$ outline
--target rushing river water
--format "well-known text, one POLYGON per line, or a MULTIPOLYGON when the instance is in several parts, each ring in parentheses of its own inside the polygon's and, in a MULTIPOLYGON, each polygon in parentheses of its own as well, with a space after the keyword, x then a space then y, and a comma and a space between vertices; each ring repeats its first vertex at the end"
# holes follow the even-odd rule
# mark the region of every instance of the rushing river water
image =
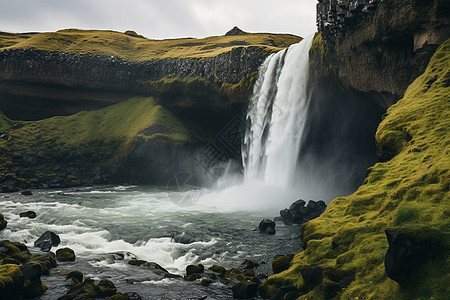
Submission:
MULTIPOLYGON (((195 299, 207 296, 211 299, 227 299, 232 297, 229 287, 218 283, 205 287, 177 279, 154 280, 147 271, 127 264, 128 260, 134 257, 159 264, 172 273, 183 275, 188 264, 203 264, 207 268, 215 263, 227 268, 238 267, 244 259, 252 258, 264 264, 256 271, 271 275, 270 263, 275 254, 285 254, 299 251, 301 247, 298 228, 277 223, 277 234, 273 236, 262 234, 255 230, 263 218, 272 218, 296 198, 289 199, 289 194, 284 198, 276 191, 273 196, 278 195, 272 202, 279 204, 268 208, 256 203, 244 206, 243 199, 232 199, 237 194, 255 197, 255 195, 245 195, 242 190, 218 192, 200 190, 180 191, 170 191, 164 188, 128 186, 107 186, 57 190, 36 190, 31 197, 18 194, 7 194, 2 197, 0 210, 8 221, 8 227, 0 232, 0 240, 6 239, 25 243, 32 251, 40 251, 32 245, 41 234, 48 230, 58 233, 62 243, 51 251, 66 247, 73 249, 77 257, 75 262, 60 263, 59 268, 82 271, 88 277, 100 279, 107 278, 115 283, 119 292, 137 292, 145 299, 195 299), (172 234, 184 233, 194 236, 197 241, 190 244, 175 243, 171 238, 172 234), (34 210, 38 216, 34 219, 20 218, 19 212, 34 210), (110 253, 123 253, 126 259, 118 259, 110 253), (186 199, 193 200, 187 204, 186 199)), ((43 280, 50 288, 40 299, 55 299, 66 291, 63 278, 59 276, 44 276, 43 280)), ((260 195, 270 199, 270 192, 262 190, 260 195)))

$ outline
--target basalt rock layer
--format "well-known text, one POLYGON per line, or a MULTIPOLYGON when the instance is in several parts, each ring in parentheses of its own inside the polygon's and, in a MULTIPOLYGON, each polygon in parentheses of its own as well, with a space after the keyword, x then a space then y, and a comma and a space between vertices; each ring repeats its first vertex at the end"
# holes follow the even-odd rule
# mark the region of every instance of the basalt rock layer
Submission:
MULTIPOLYGON (((134 96, 152 96, 161 100, 159 104, 176 107, 194 107, 198 101, 196 95, 188 94, 183 96, 191 101, 175 104, 167 94, 163 95, 151 85, 142 83, 170 79, 199 78, 210 82, 217 86, 217 91, 210 91, 208 97, 216 100, 205 104, 211 108, 217 106, 221 109, 230 110, 233 103, 246 101, 251 90, 248 86, 236 86, 241 92, 229 92, 230 85, 237 85, 243 80, 249 81, 267 55, 284 48, 301 39, 291 35, 251 34, 193 39, 181 39, 157 41, 122 33, 105 31, 62 30, 54 33, 22 34, 0 33, 0 109, 11 119, 35 120, 58 115, 68 115, 84 110, 98 109, 134 96)), ((171 88, 172 96, 181 97, 176 89, 171 88)))
POLYGON ((319 31, 330 46, 330 55, 341 81, 351 88, 365 92, 375 92, 384 97, 383 104, 385 109, 401 98, 405 90, 413 80, 423 73, 430 58, 440 44, 450 36, 450 5, 448 1, 436 0, 428 1, 418 0, 402 1, 398 0, 380 1, 366 1, 356 0, 338 1, 320 0, 318 4, 318 11, 317 20, 319 31))

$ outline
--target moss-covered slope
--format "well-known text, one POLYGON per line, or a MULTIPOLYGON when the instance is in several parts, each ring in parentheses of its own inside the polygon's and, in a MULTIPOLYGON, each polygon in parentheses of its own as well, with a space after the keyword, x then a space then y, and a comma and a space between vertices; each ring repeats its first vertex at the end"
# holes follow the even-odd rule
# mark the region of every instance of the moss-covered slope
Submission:
POLYGON ((385 161, 370 167, 364 183, 353 195, 338 198, 332 201, 322 216, 303 225, 302 232, 307 249, 296 255, 289 270, 270 277, 263 287, 269 296, 284 286, 296 285, 300 292, 300 299, 320 299, 333 296, 342 299, 445 299, 449 295, 450 269, 449 253, 450 243, 450 60, 450 40, 446 40, 433 56, 424 74, 415 80, 408 88, 403 99, 389 109, 376 134, 380 155, 385 161), (443 250, 440 256, 426 263, 411 276, 410 282, 402 287, 386 275, 384 261, 388 245, 385 233, 386 228, 396 228, 422 240, 438 238, 443 250), (325 268, 323 280, 311 286, 311 280, 307 283, 302 275, 308 267, 318 267, 325 268), (341 291, 337 282, 346 276, 352 283, 341 291))
POLYGON ((160 40, 151 40, 130 32, 123 33, 111 31, 66 29, 55 32, 15 34, 7 33, 0 33, 0 51, 4 49, 32 49, 46 51, 60 51, 68 54, 87 55, 102 55, 115 56, 130 61, 140 61, 173 58, 202 58, 215 56, 228 51, 237 46, 243 47, 254 46, 264 47, 269 52, 278 51, 300 41, 299 37, 287 34, 275 34, 257 33, 241 35, 207 37, 202 39, 187 38, 160 40))
POLYGON ((89 182, 93 177, 104 175, 111 176, 128 158, 134 150, 135 143, 152 145, 157 144, 183 145, 195 142, 193 136, 176 117, 160 105, 156 105, 153 98, 134 97, 118 104, 99 110, 87 112, 82 112, 69 116, 59 116, 37 121, 11 121, 1 113, 0 118, 0 130, 3 134, 0 143, 0 172, 4 175, 0 178, 6 191, 10 187, 39 187, 43 185, 67 186, 80 184, 80 180, 89 182), (95 174, 98 168, 103 169, 95 174))

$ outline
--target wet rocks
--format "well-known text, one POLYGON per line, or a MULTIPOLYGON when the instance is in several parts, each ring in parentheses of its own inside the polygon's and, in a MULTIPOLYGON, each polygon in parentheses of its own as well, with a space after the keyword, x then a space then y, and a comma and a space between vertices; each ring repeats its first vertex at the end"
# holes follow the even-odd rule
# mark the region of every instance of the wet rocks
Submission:
POLYGON ((258 284, 254 282, 242 281, 233 286, 232 289, 233 294, 233 298, 238 299, 246 299, 255 297, 257 294, 258 288, 258 284))
POLYGON ((60 243, 60 237, 56 234, 55 233, 50 231, 47 231, 39 237, 34 243, 34 246, 37 247, 41 248, 41 251, 46 252, 50 251, 51 247, 53 246, 57 247, 60 243))
POLYGON ((280 215, 284 224, 288 225, 297 224, 302 224, 315 218, 321 215, 326 208, 326 205, 324 201, 320 200, 319 201, 309 200, 308 204, 305 207, 306 201, 300 199, 291 204, 291 205, 287 210, 287 208, 280 211, 280 215))
POLYGON ((24 281, 23 274, 18 266, 13 264, 7 264, 3 265, 0 265, 0 299, 19 299, 22 292, 23 283, 24 281))
POLYGON ((4 218, 4 217, 0 212, 0 230, 4 230, 2 229, 6 228, 7 224, 7 222, 4 218))
POLYGON ((173 242, 185 244, 190 244, 196 241, 194 237, 188 234, 182 233, 183 234, 175 235, 172 238, 173 242))
POLYGON ((61 262, 74 261, 75 259, 75 254, 73 250, 69 248, 61 248, 56 251, 56 259, 61 262))
POLYGON ((272 262, 272 270, 274 274, 277 274, 288 269, 289 269, 290 263, 292 260, 294 256, 294 254, 290 254, 285 256, 283 255, 281 255, 275 258, 272 262))
POLYGON ((28 262, 28 263, 21 265, 20 269, 23 275, 24 283, 22 289, 22 293, 24 298, 31 298, 36 297, 42 294, 47 290, 47 286, 41 281, 42 269, 39 263, 28 262))
POLYGON ((275 234, 275 226, 276 226, 275 222, 269 219, 263 219, 260 223, 258 227, 259 231, 262 233, 271 234, 275 234))
POLYGON ((199 274, 204 272, 204 266, 201 264, 197 265, 188 265, 186 268, 186 275, 187 277, 195 273, 199 273, 199 274))
POLYGON ((33 195, 31 191, 29 190, 24 190, 26 191, 23 191, 22 190, 21 195, 29 196, 33 195))
POLYGON ((25 211, 27 212, 22 212, 19 214, 20 218, 24 218, 26 217, 32 219, 36 218, 36 212, 32 211, 25 211))

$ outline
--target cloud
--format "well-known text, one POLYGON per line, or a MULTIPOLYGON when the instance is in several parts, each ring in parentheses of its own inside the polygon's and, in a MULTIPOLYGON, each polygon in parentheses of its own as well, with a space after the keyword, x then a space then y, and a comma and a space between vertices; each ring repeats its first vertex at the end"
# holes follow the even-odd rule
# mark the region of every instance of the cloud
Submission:
POLYGON ((214 35, 221 35, 236 25, 245 31, 254 32, 274 32, 291 33, 304 36, 315 32, 315 0, 282 0, 278 2, 267 0, 160 0, 82 0, 72 1, 50 0, 14 0, 3 3, 0 12, 0 30, 12 32, 43 31, 53 31, 66 28, 95 29, 107 29, 120 31, 133 30, 150 38, 199 37, 214 35))

